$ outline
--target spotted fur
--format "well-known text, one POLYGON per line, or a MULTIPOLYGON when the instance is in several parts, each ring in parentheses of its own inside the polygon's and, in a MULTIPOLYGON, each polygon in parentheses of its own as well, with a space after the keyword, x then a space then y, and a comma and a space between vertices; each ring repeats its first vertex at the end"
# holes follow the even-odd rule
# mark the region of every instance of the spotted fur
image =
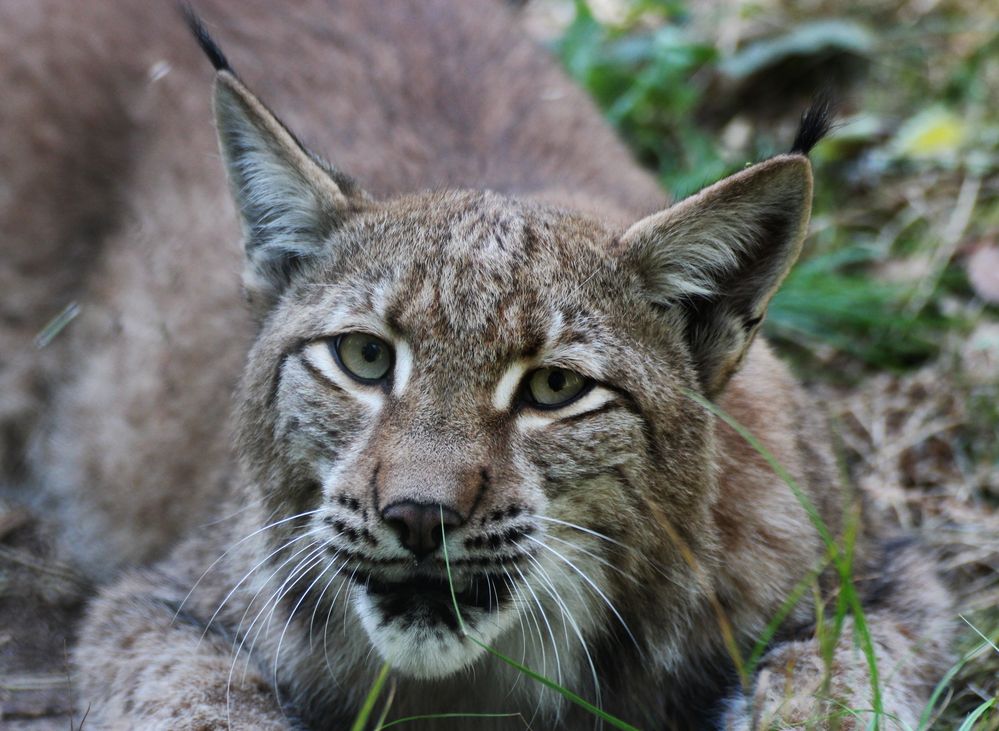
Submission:
MULTIPOLYGON (((790 611, 753 676, 740 679, 739 665, 804 575, 819 570, 822 601, 834 601, 836 581, 821 569, 826 549, 798 500, 758 453, 690 396, 708 396, 754 433, 804 489, 835 536, 848 506, 819 415, 757 334, 770 299, 801 249, 810 210, 811 168, 801 150, 764 161, 652 215, 655 183, 629 161, 592 109, 537 50, 516 40, 515 22, 499 3, 415 2, 408 5, 302 3, 303 37, 272 41, 288 19, 261 1, 230 5, 206 1, 206 14, 259 40, 261 59, 285 65, 266 88, 294 109, 285 79, 306 73, 308 94, 365 118, 339 135, 312 106, 298 120, 345 149, 330 165, 309 151, 231 69, 202 24, 197 34, 217 67, 214 108, 224 164, 243 229, 245 318, 235 291, 237 257, 215 254, 223 189, 220 179, 193 190, 157 185, 187 134, 200 140, 208 121, 178 110, 202 93, 179 80, 160 104, 169 145, 135 166, 152 165, 135 192, 161 247, 177 240, 172 259, 139 256, 149 247, 106 244, 112 262, 105 286, 120 283, 70 341, 83 357, 74 403, 37 442, 47 489, 59 499, 52 516, 67 526, 64 550, 96 575, 182 540, 152 568, 127 570, 93 601, 75 656, 81 705, 98 728, 343 728, 351 722, 383 660, 393 665, 393 715, 514 711, 541 729, 599 727, 593 716, 484 652, 469 633, 640 728, 765 728, 772 723, 823 725, 842 706, 871 707, 867 668, 848 631, 834 649, 831 681, 825 682, 810 592, 790 611), (391 345, 395 360, 385 381, 361 384, 342 367, 334 343, 349 332, 365 332, 391 345), (525 379, 540 367, 565 367, 593 384, 561 409, 540 409, 525 397, 525 379), (218 393, 246 356, 236 386, 233 461, 221 449, 218 393), (129 285, 129 272, 187 256, 152 293, 129 285), (445 526, 398 522, 389 508, 413 505, 437 509, 445 526), (84 379, 109 361, 117 365, 119 395, 97 398, 112 386, 84 379), (207 266, 224 285, 178 292, 184 271, 202 282, 207 266), (368 130, 391 130, 373 165, 364 155, 368 130), (340 49, 356 43, 381 65, 369 70, 340 49), (153 530, 158 507, 170 505, 181 526, 153 530), (166 413, 129 429, 127 416, 154 405, 166 413), (113 334, 114 310, 142 305, 146 318, 123 314, 121 335, 113 334), (115 477, 147 453, 150 476, 115 477), (99 434, 127 435, 107 453, 93 451, 99 434), (408 531, 426 530, 424 555, 408 547, 408 531), (541 88, 560 93, 557 112, 544 109, 541 88), (201 439, 176 440, 188 423, 201 439)), ((947 655, 946 596, 915 546, 886 547, 876 526, 865 526, 857 540, 856 574, 881 662, 885 710, 912 725, 947 655)), ((214 163, 203 147, 179 163, 201 172, 214 163)), ((116 18, 111 30, 152 12, 144 5, 116 18)), ((523 720, 477 721, 484 728, 518 728, 523 720)), ((464 728, 468 722, 437 720, 425 728, 464 728)), ((238 63, 248 77, 268 64, 238 63)), ((197 74, 179 61, 183 82, 197 74)))

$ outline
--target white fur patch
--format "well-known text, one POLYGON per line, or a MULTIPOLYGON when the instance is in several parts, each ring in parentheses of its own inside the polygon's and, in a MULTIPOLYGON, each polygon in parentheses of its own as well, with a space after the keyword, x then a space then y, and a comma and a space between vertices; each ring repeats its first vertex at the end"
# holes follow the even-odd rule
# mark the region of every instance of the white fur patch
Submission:
POLYGON ((381 320, 385 319, 389 304, 389 297, 391 289, 389 283, 381 283, 372 293, 372 309, 381 320))
POLYGON ((406 388, 411 375, 413 363, 412 358, 412 352, 409 346, 405 341, 398 340, 393 343, 395 356, 394 360, 393 383, 393 392, 397 398, 402 395, 406 388))
POLYGON ((562 419, 597 409, 612 400, 615 396, 613 391, 597 386, 580 399, 563 408, 546 411, 525 409, 518 417, 516 421, 517 426, 522 432, 545 427, 562 419))
POLYGON ((445 678, 469 666, 483 651, 481 647, 453 631, 440 632, 438 624, 426 625, 419 621, 411 622, 406 626, 392 621, 385 623, 382 614, 374 605, 362 587, 356 587, 354 594, 354 607, 370 639, 383 659, 399 672, 415 678, 445 678))
POLYGON ((527 360, 518 360, 509 366, 498 382, 492 401, 493 407, 499 411, 507 410, 511 406, 518 387, 522 380, 524 375, 531 366, 527 360))
POLYGON ((564 325, 564 316, 561 311, 556 309, 551 312, 551 318, 547 332, 547 342, 549 348, 555 343, 562 332, 564 325))

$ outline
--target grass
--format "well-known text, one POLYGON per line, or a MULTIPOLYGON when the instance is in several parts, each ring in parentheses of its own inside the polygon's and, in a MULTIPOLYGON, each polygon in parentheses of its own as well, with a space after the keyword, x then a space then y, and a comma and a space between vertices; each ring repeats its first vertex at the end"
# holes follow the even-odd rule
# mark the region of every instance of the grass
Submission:
MULTIPOLYGON (((859 526, 859 515, 848 521, 841 542, 833 536, 805 491, 769 450, 747 429, 719 407, 699 394, 688 390, 685 395, 731 428, 763 458, 782 482, 788 487, 804 510, 823 543, 839 577, 840 581, 832 632, 824 632, 827 625, 820 614, 816 619, 828 679, 833 663, 833 655, 838 644, 847 615, 852 616, 858 642, 867 662, 870 675, 873 706, 873 722, 877 725, 884 714, 876 653, 864 611, 853 580, 853 561, 856 532, 859 526)), ((768 632, 781 614, 791 610, 786 601, 768 627, 768 632)), ((788 599, 798 596, 798 601, 804 593, 794 590, 788 599)), ((754 649, 755 656, 766 634, 766 630, 754 649)), ((821 611, 822 602, 818 601, 815 606, 821 611)))
POLYGON ((383 663, 371 687, 351 728, 351 731, 364 731, 373 712, 378 699, 387 680, 391 668, 388 663, 383 663))
MULTIPOLYGON (((842 367, 811 369, 817 375, 845 370, 854 378, 873 369, 899 371, 926 364, 941 354, 947 333, 967 333, 983 315, 973 304, 959 258, 964 246, 994 233, 999 221, 999 187, 981 183, 999 171, 999 124, 990 101, 999 96, 999 15, 959 0, 943 0, 921 16, 914 10, 895 22, 885 5, 832 0, 809 4, 809 14, 797 15, 793 5, 736 1, 708 12, 692 2, 641 0, 598 3, 619 9, 612 21, 598 19, 585 0, 575 0, 573 20, 552 34, 551 43, 570 74, 590 92, 642 161, 658 174, 665 188, 679 198, 739 169, 746 163, 787 149, 798 115, 813 94, 825 89, 842 100, 842 124, 813 154, 818 172, 813 233, 805 260, 788 279, 772 306, 766 330, 771 337, 791 347, 800 359, 814 352, 842 367), (718 38, 742 33, 741 45, 734 47, 718 38)), ((984 316, 993 320, 998 312, 991 305, 984 316)))

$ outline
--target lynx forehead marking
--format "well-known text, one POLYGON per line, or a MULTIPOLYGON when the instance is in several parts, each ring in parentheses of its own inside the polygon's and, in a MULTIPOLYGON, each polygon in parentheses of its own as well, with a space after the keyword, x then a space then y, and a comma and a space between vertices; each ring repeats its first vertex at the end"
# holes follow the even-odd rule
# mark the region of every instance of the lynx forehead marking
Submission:
POLYGON ((389 306, 390 293, 390 287, 388 282, 381 282, 373 291, 369 293, 370 305, 371 310, 382 320, 386 320, 389 306))
POLYGON ((556 309, 551 312, 551 317, 547 331, 547 345, 550 347, 559 340, 560 335, 562 335, 563 328, 565 323, 565 319, 562 312, 556 309))

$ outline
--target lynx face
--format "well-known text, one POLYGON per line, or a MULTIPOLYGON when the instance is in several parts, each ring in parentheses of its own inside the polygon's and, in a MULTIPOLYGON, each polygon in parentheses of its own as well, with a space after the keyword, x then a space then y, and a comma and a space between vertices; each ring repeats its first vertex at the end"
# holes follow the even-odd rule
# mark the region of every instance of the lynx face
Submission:
MULTIPOLYGON (((362 213, 329 242, 340 253, 299 278, 269 319, 250 368, 267 382, 249 387, 275 393, 266 417, 274 430, 267 463, 295 486, 276 485, 277 504, 296 494, 296 512, 315 511, 301 529, 325 544, 326 559, 352 582, 351 602, 380 653, 395 666, 418 675, 444 675, 469 663, 479 647, 461 637, 452 602, 442 545, 446 541, 457 603, 468 630, 489 643, 541 605, 566 603, 565 612, 584 634, 620 612, 614 584, 634 558, 592 530, 641 554, 657 547, 644 545, 645 501, 659 492, 664 503, 686 503, 686 494, 709 490, 709 474, 678 475, 660 485, 653 479, 655 442, 669 441, 668 426, 686 408, 677 388, 696 387, 696 375, 680 344, 653 349, 640 342, 640 329, 664 328, 666 316, 639 300, 639 282, 608 254, 613 237, 595 224, 487 194, 453 193, 397 201, 362 213)), ((696 460, 706 434, 688 432, 684 449, 696 460)))
POLYGON ((707 518, 715 484, 710 458, 711 422, 685 391, 718 392, 751 342, 769 299, 799 249, 807 219, 811 175, 804 156, 784 156, 747 170, 621 233, 585 217, 487 193, 445 192, 374 202, 350 180, 309 154, 224 66, 219 73, 216 106, 222 149, 246 231, 247 293, 262 323, 245 372, 238 439, 245 466, 280 526, 269 532, 272 565, 317 609, 346 601, 384 660, 415 677, 447 676, 472 663, 482 649, 465 634, 499 645, 532 630, 563 655, 558 665, 583 667, 595 642, 642 646, 646 629, 680 625, 671 609, 698 588, 687 555, 710 563, 714 542, 707 518))

